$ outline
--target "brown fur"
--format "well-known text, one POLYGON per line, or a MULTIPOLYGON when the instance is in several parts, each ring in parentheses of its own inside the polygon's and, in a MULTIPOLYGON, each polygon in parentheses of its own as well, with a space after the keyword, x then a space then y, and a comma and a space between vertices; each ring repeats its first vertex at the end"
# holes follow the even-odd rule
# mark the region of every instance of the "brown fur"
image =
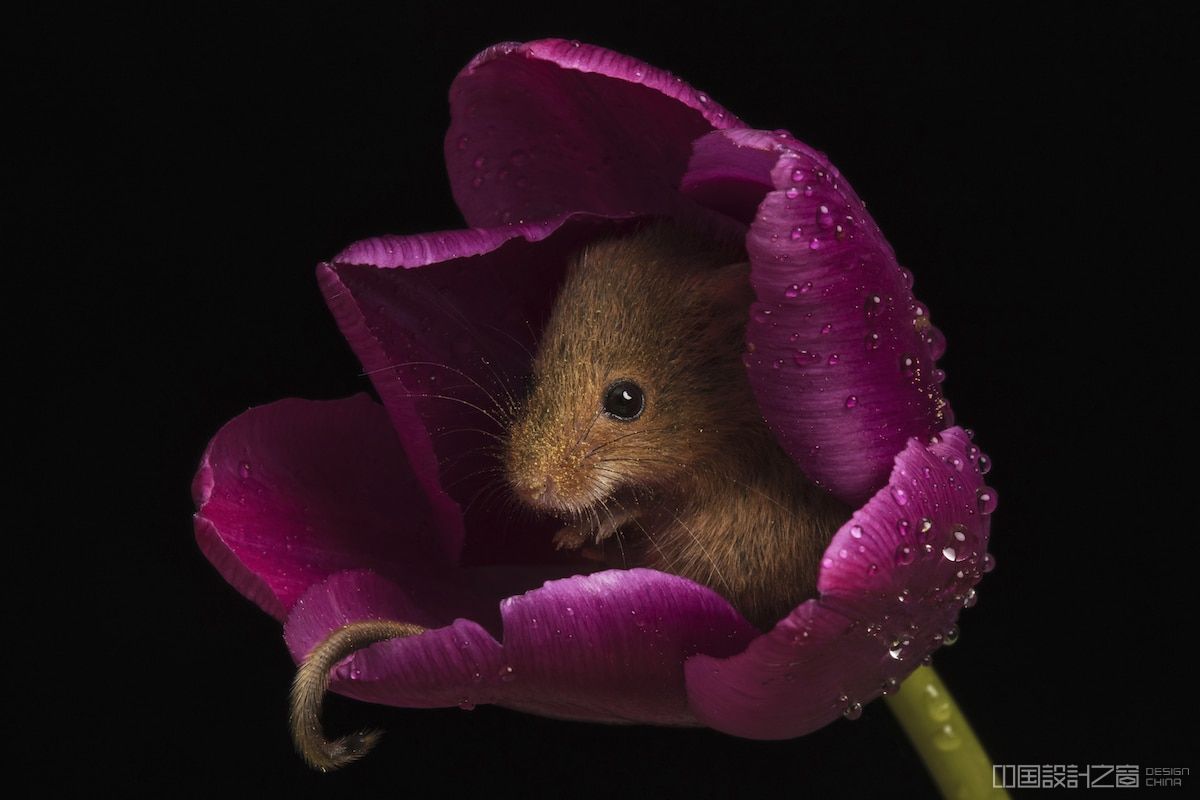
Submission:
POLYGON ((510 485, 527 504, 573 522, 556 539, 560 546, 578 547, 590 540, 602 543, 612 566, 648 566, 696 580, 727 597, 750 621, 766 629, 814 591, 817 569, 824 546, 850 511, 806 479, 777 443, 761 418, 741 361, 746 320, 753 297, 747 265, 738 249, 719 246, 680 229, 659 225, 624 238, 591 245, 572 264, 535 358, 533 390, 509 433, 504 464, 510 485), (645 411, 634 421, 620 421, 601 412, 605 390, 617 379, 633 379, 646 393, 645 411))

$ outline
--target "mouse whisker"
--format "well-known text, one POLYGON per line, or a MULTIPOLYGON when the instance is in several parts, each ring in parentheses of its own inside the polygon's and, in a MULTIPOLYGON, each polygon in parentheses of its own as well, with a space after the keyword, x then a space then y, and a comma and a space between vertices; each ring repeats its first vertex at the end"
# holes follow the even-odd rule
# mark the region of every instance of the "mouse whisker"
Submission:
POLYGON ((459 403, 481 413, 503 430, 505 426, 502 420, 498 418, 488 411, 474 403, 463 399, 445 395, 428 393, 409 393, 402 396, 408 398, 417 398, 440 399, 459 403))
POLYGON ((621 510, 625 514, 629 515, 631 521, 641 532, 647 541, 658 551, 664 562, 668 567, 661 571, 669 571, 669 567, 673 562, 667 554, 651 534, 636 516, 629 512, 622 502, 614 496, 610 496, 610 500, 616 504, 621 510))
MULTIPOLYGON (((463 370, 443 363, 431 361, 412 361, 393 364, 364 373, 365 376, 389 369, 396 369, 415 366, 428 366, 441 368, 459 375, 484 394, 500 414, 507 420, 509 415, 515 410, 515 399, 503 382, 499 382, 499 386, 508 396, 508 405, 502 403, 493 392, 484 386, 463 370)), ((446 387, 442 391, 449 391, 455 387, 446 387)))
POLYGON ((664 501, 659 507, 665 509, 688 535, 704 555, 712 572, 726 588, 726 597, 734 597, 735 594, 732 587, 718 568, 716 562, 711 553, 705 546, 701 540, 687 524, 664 501))

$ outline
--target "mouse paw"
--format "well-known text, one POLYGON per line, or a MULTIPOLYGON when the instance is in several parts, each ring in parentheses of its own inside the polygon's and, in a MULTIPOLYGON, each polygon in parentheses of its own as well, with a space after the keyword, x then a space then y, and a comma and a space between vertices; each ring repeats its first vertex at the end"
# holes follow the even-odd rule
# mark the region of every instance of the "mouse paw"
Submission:
POLYGON ((574 526, 569 526, 561 529, 555 534, 552 540, 557 550, 578 550, 590 541, 591 536, 586 532, 574 526))

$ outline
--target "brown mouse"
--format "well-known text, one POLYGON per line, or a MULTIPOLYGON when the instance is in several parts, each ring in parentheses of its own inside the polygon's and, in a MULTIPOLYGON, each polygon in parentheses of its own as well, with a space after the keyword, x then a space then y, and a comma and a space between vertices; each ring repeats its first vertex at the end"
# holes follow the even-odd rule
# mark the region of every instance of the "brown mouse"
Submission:
POLYGON ((765 629, 814 593, 820 556, 837 528, 851 511, 807 479, 777 443, 760 414, 742 362, 746 321, 754 296, 744 255, 736 246, 721 246, 680 228, 659 223, 628 236, 592 244, 573 260, 535 357, 533 388, 507 434, 505 474, 516 495, 531 508, 561 517, 568 524, 554 539, 561 548, 598 544, 611 567, 644 566, 687 577, 722 594, 754 624, 765 629))
MULTIPOLYGON (((672 225, 656 224, 627 236, 591 244, 572 261, 534 359, 533 387, 508 428, 502 465, 509 485, 524 504, 568 523, 554 538, 558 547, 594 552, 614 567, 646 566, 688 578, 721 593, 751 622, 765 630, 814 592, 823 548, 851 511, 808 480, 775 441, 760 414, 741 360, 745 327, 753 295, 743 251, 735 245, 721 245, 672 225)), ((333 770, 363 756, 379 737, 374 730, 326 740, 319 718, 330 669, 343 658, 377 641, 420 634, 424 628, 399 621, 367 620, 336 629, 309 653, 293 681, 291 725, 295 746, 312 767, 333 770)))

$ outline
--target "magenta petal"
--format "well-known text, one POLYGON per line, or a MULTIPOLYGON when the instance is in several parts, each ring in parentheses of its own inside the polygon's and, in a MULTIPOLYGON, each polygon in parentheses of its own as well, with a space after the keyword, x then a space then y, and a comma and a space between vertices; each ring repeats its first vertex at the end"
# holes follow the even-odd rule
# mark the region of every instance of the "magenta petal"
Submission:
POLYGON ((865 704, 908 675, 925 656, 941 645, 982 575, 995 492, 983 484, 978 451, 961 429, 953 428, 926 447, 913 440, 897 458, 888 483, 840 529, 826 551, 819 581, 820 598, 804 603, 766 635, 755 640, 746 651, 726 660, 697 656, 686 665, 689 698, 697 717, 705 724, 728 733, 751 738, 774 739, 804 735, 832 721, 856 704, 865 704))
POLYGON ((648 569, 607 571, 548 583, 542 589, 504 600, 500 608, 505 624, 504 656, 519 676, 500 701, 503 705, 549 716, 604 721, 679 725, 696 724, 684 693, 683 661, 699 652, 719 657, 741 651, 757 633, 723 598, 708 589, 681 578, 648 569))
POLYGON ((456 78, 450 90, 451 124, 446 138, 445 155, 454 197, 469 225, 483 227, 585 211, 609 215, 633 213, 683 216, 687 201, 676 192, 695 139, 712 130, 743 125, 734 115, 672 74, 621 54, 586 44, 552 39, 496 45, 479 54, 456 78))
MULTIPOLYGON (((741 651, 756 633, 719 595, 686 580, 650 570, 615 570, 549 582, 542 588, 502 601, 503 647, 476 623, 462 620, 412 639, 381 642, 356 654, 337 669, 332 689, 361 699, 401 706, 424 707, 492 703, 549 716, 596 721, 695 725, 683 688, 683 662, 697 652, 721 656, 741 651)), ((429 612, 404 591, 373 574, 358 572, 334 576, 301 599, 288 622, 286 637, 293 656, 299 659, 331 630, 357 619, 392 618, 428 624, 429 612)))
POLYGON ((200 548, 227 581, 273 616, 282 619, 301 593, 330 574, 365 565, 398 578, 413 568, 432 573, 449 562, 423 491, 412 476, 384 409, 365 395, 335 401, 284 400, 247 411, 226 424, 211 440, 192 485, 196 503, 195 530, 200 548))
POLYGON ((807 474, 849 504, 859 505, 883 483, 893 458, 910 436, 925 438, 953 423, 949 406, 942 397, 935 363, 944 348, 944 337, 929 325, 928 311, 911 294, 912 274, 899 266, 892 250, 852 189, 826 158, 784 132, 717 131, 700 140, 682 185, 691 196, 744 221, 754 220, 746 241, 757 298, 747 330, 747 368, 762 411, 783 446, 807 474))
POLYGON ((546 319, 569 255, 581 244, 617 226, 619 222, 586 214, 521 226, 377 238, 354 244, 317 272, 321 287, 339 326, 380 394, 419 482, 433 502, 445 540, 461 544, 465 525, 461 509, 466 507, 467 563, 530 563, 551 557, 549 524, 521 526, 509 509, 500 510, 495 457, 501 418, 527 376, 537 335, 546 319))
POLYGON ((409 592, 369 571, 342 572, 315 586, 297 602, 285 625, 285 640, 297 663, 330 632, 348 623, 370 619, 400 620, 432 628, 418 637, 385 641, 359 651, 333 669, 331 690, 365 701, 408 707, 445 707, 467 702, 472 692, 488 684, 484 677, 495 679, 500 674, 500 645, 480 624, 464 619, 452 620, 415 598, 409 592))

